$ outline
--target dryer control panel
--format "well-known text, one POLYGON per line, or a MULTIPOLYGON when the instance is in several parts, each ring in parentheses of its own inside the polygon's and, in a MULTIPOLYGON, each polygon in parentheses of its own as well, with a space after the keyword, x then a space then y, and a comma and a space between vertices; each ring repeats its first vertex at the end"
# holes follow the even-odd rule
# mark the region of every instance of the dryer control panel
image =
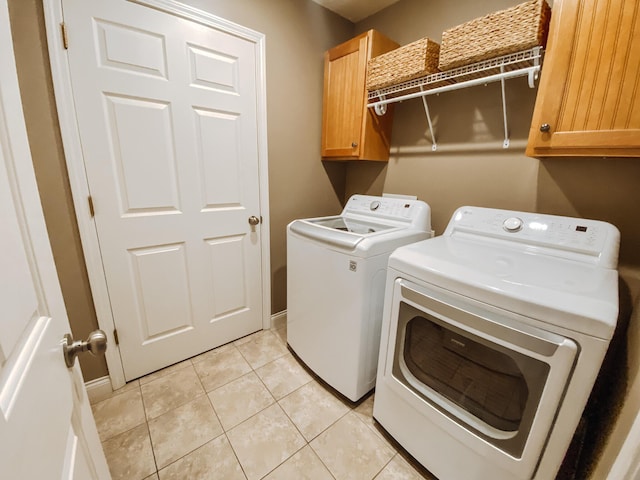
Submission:
POLYGON ((475 207, 461 207, 454 213, 443 235, 463 234, 486 239, 499 239, 516 244, 523 248, 538 248, 549 254, 600 264, 609 268, 616 268, 618 255, 620 234, 615 226, 602 221, 542 214, 475 207))

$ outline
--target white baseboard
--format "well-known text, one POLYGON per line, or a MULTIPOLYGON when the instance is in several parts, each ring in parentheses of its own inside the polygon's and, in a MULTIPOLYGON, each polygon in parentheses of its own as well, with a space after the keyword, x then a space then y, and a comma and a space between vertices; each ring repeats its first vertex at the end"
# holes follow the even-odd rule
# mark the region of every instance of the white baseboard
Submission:
POLYGON ((85 385, 90 404, 93 404, 101 400, 110 396, 113 391, 111 382, 109 376, 105 376, 86 382, 85 385))
POLYGON ((287 317, 287 312, 288 311, 284 310, 282 311, 271 315, 271 328, 280 328, 285 326, 286 325, 287 317))

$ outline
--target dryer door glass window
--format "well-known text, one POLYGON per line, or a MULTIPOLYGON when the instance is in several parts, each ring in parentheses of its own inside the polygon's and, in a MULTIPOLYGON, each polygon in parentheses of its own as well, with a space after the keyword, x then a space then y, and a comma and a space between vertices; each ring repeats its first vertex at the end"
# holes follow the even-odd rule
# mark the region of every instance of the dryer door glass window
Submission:
POLYGON ((508 355, 437 324, 422 316, 416 316, 407 323, 403 356, 408 370, 416 379, 494 428, 506 432, 517 432, 522 420, 529 392, 526 380, 517 363, 508 355))
MULTIPOLYGON (((548 364, 539 360, 457 327, 440 318, 401 301, 400 306, 393 369, 394 376, 426 401, 456 422, 505 451, 515 456, 520 456, 533 422, 550 369, 548 364)), ((482 318, 478 318, 477 325, 481 329, 482 318)))

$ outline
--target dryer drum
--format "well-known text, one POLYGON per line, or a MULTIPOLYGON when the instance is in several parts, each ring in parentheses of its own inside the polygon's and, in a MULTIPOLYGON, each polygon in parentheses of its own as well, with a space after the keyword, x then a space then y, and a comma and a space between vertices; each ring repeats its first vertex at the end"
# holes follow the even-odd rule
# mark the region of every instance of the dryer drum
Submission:
POLYGON ((494 428, 504 431, 518 431, 529 393, 526 381, 513 359, 507 355, 437 325, 423 317, 417 316, 407 323, 404 353, 405 362, 410 372, 421 382, 463 408, 494 428))

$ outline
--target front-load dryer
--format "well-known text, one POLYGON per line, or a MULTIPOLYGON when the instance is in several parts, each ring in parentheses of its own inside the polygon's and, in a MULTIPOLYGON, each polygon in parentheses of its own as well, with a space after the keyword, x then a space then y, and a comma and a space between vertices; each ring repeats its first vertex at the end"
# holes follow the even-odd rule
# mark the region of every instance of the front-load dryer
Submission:
POLYGON ((620 232, 612 225, 598 221, 464 206, 455 212, 443 236, 398 248, 389 259, 379 365, 373 416, 410 453, 440 480, 546 480, 555 478, 584 409, 616 325, 618 310, 618 286, 617 261, 620 232))
POLYGON ((431 237, 430 208, 425 202, 411 199, 357 195, 349 199, 341 215, 292 221, 287 227, 287 344, 306 365, 329 385, 352 401, 357 401, 375 386, 387 261, 394 248, 431 237))

